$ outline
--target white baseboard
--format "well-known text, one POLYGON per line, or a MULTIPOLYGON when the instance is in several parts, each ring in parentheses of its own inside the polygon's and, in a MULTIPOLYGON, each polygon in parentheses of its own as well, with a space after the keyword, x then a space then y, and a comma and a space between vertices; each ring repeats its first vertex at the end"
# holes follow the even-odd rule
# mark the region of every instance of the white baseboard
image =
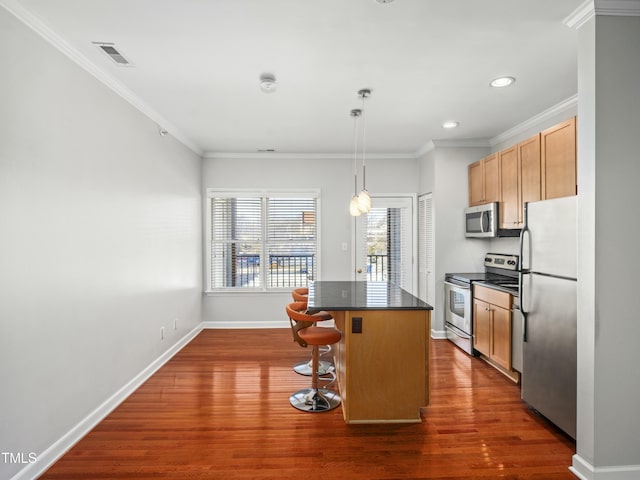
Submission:
POLYGON ((196 336, 203 329, 201 322, 193 330, 188 333, 119 390, 110 397, 74 427, 39 455, 34 463, 29 464, 10 479, 12 480, 32 480, 42 474, 107 416, 121 403, 196 336))
POLYGON ((446 339, 446 331, 443 330, 441 331, 436 330, 432 329, 431 332, 431 338, 434 339, 446 339))
POLYGON ((273 321, 206 321, 202 322, 203 329, 248 329, 281 328, 291 328, 288 319, 283 320, 273 321))
POLYGON ((640 465, 615 466, 601 467, 594 467, 577 454, 573 456, 573 463, 569 470, 581 480, 635 480, 640 479, 640 465))

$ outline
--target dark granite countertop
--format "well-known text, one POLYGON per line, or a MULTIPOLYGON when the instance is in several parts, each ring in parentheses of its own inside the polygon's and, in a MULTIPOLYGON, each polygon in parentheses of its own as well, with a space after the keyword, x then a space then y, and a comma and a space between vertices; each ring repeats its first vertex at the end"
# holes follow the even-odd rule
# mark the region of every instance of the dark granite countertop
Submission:
POLYGON ((395 310, 432 310, 433 307, 392 283, 384 282, 321 281, 315 281, 309 286, 308 309, 313 310, 325 310, 329 311, 350 310, 382 309, 395 310))

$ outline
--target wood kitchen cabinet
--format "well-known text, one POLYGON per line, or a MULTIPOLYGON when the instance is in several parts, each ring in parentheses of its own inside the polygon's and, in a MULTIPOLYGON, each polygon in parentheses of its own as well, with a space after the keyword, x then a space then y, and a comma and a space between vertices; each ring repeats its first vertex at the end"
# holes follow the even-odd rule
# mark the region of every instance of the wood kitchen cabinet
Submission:
POLYGON ((511 310, 512 296, 508 293, 489 288, 475 285, 474 287, 473 312, 474 331, 473 336, 475 349, 486 356, 489 360, 507 371, 511 371, 511 310))
POLYGON ((469 165, 468 170, 469 194, 469 206, 472 206, 499 201, 499 167, 497 154, 493 154, 485 158, 469 165))
POLYGON ((542 187, 542 199, 548 199, 576 195, 577 191, 576 132, 576 118, 574 117, 542 132, 541 131, 542 187))
POLYGON ((474 298, 473 303, 473 340, 474 342, 473 347, 478 351, 488 356, 490 355, 491 347, 491 325, 490 304, 474 298))
POLYGON ((518 151, 517 146, 513 146, 498 153, 499 163, 500 194, 499 207, 499 224, 500 228, 507 229, 517 228, 519 224, 521 216, 520 211, 520 171, 518 159, 518 151))
POLYGON ((499 214, 500 228, 507 229, 514 229, 521 228, 524 223, 524 202, 528 202, 541 200, 541 172, 540 133, 532 137, 498 153, 499 163, 500 187, 499 214))

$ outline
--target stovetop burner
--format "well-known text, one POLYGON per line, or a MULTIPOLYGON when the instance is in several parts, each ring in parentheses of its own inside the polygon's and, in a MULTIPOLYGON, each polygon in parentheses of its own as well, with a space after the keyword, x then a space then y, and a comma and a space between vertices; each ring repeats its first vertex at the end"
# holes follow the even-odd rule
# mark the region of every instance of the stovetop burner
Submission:
POLYGON ((516 255, 506 255, 502 254, 488 253, 485 257, 485 272, 467 273, 449 273, 445 275, 447 280, 454 280, 468 284, 475 282, 481 282, 486 284, 498 286, 506 290, 515 295, 518 295, 518 279, 519 257, 516 255))

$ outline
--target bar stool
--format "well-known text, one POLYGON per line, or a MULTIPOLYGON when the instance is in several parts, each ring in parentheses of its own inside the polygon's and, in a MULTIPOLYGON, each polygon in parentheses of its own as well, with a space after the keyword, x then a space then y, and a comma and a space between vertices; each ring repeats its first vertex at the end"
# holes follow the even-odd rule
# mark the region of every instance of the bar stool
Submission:
POLYGON ((292 291, 292 296, 294 301, 302 301, 306 303, 308 300, 308 288, 306 287, 299 287, 301 288, 297 288, 292 291))
MULTIPOLYGON (((297 373, 306 376, 312 376, 312 358, 308 361, 300 362, 294 365, 293 370, 297 373)), ((300 287, 292 290, 292 296, 295 301, 304 302, 306 305, 308 298, 308 288, 304 287, 300 287)), ((331 362, 320 360, 318 364, 318 371, 320 375, 327 375, 333 371, 333 366, 331 362)), ((321 320, 332 320, 331 315, 327 312, 321 311, 314 314, 315 316, 322 317, 321 320)), ((331 352, 331 346, 326 346, 320 349, 319 355, 323 356, 331 352)), ((296 331, 294 329, 294 340, 300 344, 299 338, 296 331)), ((307 327, 299 327, 303 329, 307 327)))
POLYGON ((307 388, 296 391, 290 397, 290 403, 294 408, 308 412, 320 412, 330 410, 337 407, 341 401, 337 392, 324 388, 319 387, 318 365, 319 361, 319 346, 337 343, 342 337, 342 333, 335 328, 319 327, 315 326, 316 322, 321 321, 319 317, 305 313, 307 303, 301 302, 294 302, 285 306, 293 329, 300 323, 308 326, 295 330, 294 336, 298 336, 304 344, 312 346, 312 381, 311 388, 307 388))

